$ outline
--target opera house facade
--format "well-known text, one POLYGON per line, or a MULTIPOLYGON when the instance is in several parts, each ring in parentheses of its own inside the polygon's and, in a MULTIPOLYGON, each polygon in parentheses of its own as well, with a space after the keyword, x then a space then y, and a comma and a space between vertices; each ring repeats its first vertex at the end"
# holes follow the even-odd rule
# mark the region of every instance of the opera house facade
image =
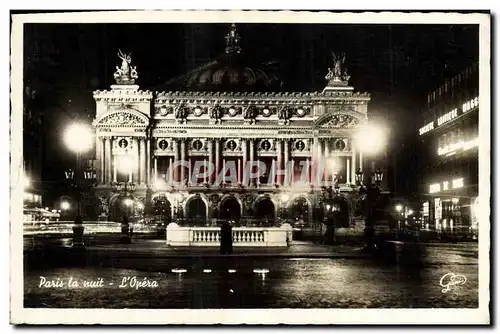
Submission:
POLYGON ((369 94, 356 92, 348 83, 349 75, 344 66, 344 57, 334 57, 332 67, 327 72, 325 90, 318 92, 280 92, 280 81, 276 75, 264 69, 244 63, 239 45, 239 38, 234 24, 226 37, 226 50, 220 58, 183 76, 168 81, 172 89, 161 91, 142 90, 135 82, 138 75, 129 55, 119 52, 120 62, 114 75, 116 82, 110 89, 95 91, 96 115, 93 123, 96 135, 96 160, 97 184, 93 191, 100 202, 100 214, 103 219, 118 220, 127 213, 137 217, 150 217, 161 216, 163 220, 203 226, 212 225, 223 219, 233 220, 243 225, 272 224, 285 220, 313 230, 322 217, 321 200, 328 188, 332 189, 339 200, 342 225, 346 227, 354 223, 356 195, 355 172, 363 168, 363 156, 354 143, 355 134, 366 124, 369 94))

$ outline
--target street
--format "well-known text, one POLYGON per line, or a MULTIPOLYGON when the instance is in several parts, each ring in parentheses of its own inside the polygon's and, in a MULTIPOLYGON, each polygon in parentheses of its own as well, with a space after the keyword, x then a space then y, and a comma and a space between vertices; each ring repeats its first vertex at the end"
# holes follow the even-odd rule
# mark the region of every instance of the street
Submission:
POLYGON ((25 307, 80 308, 474 308, 478 306, 478 273, 477 244, 437 244, 427 246, 420 264, 410 266, 384 262, 371 258, 257 258, 248 256, 211 258, 198 257, 189 259, 143 257, 135 258, 114 258, 101 261, 98 265, 53 267, 41 269, 25 265, 25 307), (446 288, 440 285, 441 278, 450 272, 467 278, 464 284, 451 285, 448 291, 442 292, 446 288), (56 286, 48 287, 50 280, 56 286))

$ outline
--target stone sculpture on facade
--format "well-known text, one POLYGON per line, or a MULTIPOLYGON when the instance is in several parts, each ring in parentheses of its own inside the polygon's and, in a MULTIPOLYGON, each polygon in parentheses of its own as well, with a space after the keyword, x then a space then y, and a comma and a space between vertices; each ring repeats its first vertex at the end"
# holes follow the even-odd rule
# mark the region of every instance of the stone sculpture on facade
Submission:
POLYGON ((185 123, 186 119, 186 112, 184 104, 179 104, 181 105, 176 106, 174 110, 174 115, 178 123, 185 123))
POLYGON ((278 110, 278 115, 279 123, 282 124, 289 124, 290 114, 290 109, 286 106, 281 106, 278 110))
POLYGON ((252 125, 255 121, 256 114, 256 110, 255 106, 251 106, 253 105, 249 106, 243 110, 243 115, 244 119, 248 121, 252 125))
POLYGON ((135 66, 131 66, 131 54, 124 54, 119 48, 118 52, 118 56, 122 61, 121 67, 116 66, 116 70, 114 74, 114 78, 117 84, 130 85, 134 84, 136 79, 138 78, 138 74, 135 66))
POLYGON ((210 110, 209 117, 210 115, 210 123, 213 124, 219 124, 222 116, 222 110, 220 106, 218 105, 214 105, 210 110))

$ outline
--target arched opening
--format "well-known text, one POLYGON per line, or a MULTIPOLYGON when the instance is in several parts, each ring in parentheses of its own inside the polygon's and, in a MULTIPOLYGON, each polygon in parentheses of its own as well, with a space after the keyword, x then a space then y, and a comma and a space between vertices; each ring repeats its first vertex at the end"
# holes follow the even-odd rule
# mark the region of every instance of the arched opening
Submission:
POLYGON ((290 209, 290 215, 293 222, 296 227, 301 228, 310 224, 309 217, 311 213, 309 205, 307 201, 304 197, 297 197, 292 203, 290 209))
POLYGON ((256 203, 255 208, 255 217, 261 221, 263 225, 270 225, 274 224, 275 220, 275 208, 274 204, 270 198, 264 198, 261 199, 256 203))
POLYGON ((205 203, 201 197, 194 197, 187 202, 186 211, 186 217, 191 224, 198 225, 205 225, 207 216, 206 214, 207 208, 205 203))
POLYGON ((110 200, 109 211, 109 219, 112 221, 122 221, 124 216, 130 219, 134 217, 135 199, 130 196, 119 195, 114 197, 110 200))
POLYGON ((229 197, 224 200, 223 201, 220 206, 219 218, 223 220, 239 220, 241 217, 241 207, 238 201, 235 197, 229 197))
POLYGON ((153 211, 153 215, 155 216, 155 220, 166 224, 170 223, 171 219, 171 205, 167 198, 164 194, 162 194, 155 197, 154 196, 152 209, 153 211))
POLYGON ((346 228, 350 227, 349 224, 350 220, 349 217, 349 206, 346 199, 339 197, 335 197, 334 200, 335 205, 336 209, 333 213, 333 217, 335 222, 335 227, 338 228, 346 228))

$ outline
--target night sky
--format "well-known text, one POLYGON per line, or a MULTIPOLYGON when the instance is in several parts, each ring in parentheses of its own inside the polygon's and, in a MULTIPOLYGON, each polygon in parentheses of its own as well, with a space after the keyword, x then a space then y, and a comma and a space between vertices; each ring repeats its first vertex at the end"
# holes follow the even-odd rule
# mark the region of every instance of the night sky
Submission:
MULTIPOLYGON (((242 39, 241 47, 246 56, 257 61, 276 61, 286 91, 309 91, 322 90, 326 84, 324 77, 331 64, 331 51, 347 53, 346 63, 351 76, 350 84, 357 90, 373 94, 368 111, 381 118, 392 130, 389 151, 391 161, 397 161, 396 170, 411 166, 415 153, 414 142, 416 129, 421 123, 419 115, 425 106, 427 92, 438 85, 445 78, 457 73, 478 60, 479 38, 478 25, 414 25, 238 24, 237 29, 242 39)), ((72 163, 73 156, 65 149, 61 139, 64 126, 77 116, 90 122, 95 112, 92 90, 107 89, 114 83, 112 74, 119 61, 116 55, 118 49, 132 53, 132 64, 138 67, 140 89, 153 89, 170 79, 211 61, 224 52, 225 43, 224 36, 229 30, 229 24, 30 24, 25 26, 25 84, 37 90, 37 103, 43 112, 44 150, 44 182, 64 178, 63 170, 72 163)), ((398 191, 405 188, 404 178, 398 176, 398 191)))

